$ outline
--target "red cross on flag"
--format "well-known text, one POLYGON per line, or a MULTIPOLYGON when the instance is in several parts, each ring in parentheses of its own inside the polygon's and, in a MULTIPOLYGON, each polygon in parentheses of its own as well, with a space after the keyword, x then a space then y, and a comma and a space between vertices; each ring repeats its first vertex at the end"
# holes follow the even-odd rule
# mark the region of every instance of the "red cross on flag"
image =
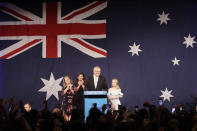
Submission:
POLYGON ((63 42, 71 46, 92 57, 96 58, 100 58, 107 57, 107 51, 92 44, 83 39, 99 39, 106 38, 106 20, 83 20, 86 18, 93 15, 107 7, 107 1, 95 1, 85 6, 75 10, 69 13, 64 16, 61 15, 61 2, 55 2, 43 3, 42 8, 42 18, 28 11, 9 3, 4 3, 0 5, 0 10, 7 14, 8 14, 20 20, 21 21, 6 21, 0 22, 0 40, 21 40, 12 45, 0 51, 0 58, 5 59, 9 59, 16 56, 33 47, 38 44, 42 43, 42 58, 57 58, 61 57, 61 46, 62 42, 63 42))

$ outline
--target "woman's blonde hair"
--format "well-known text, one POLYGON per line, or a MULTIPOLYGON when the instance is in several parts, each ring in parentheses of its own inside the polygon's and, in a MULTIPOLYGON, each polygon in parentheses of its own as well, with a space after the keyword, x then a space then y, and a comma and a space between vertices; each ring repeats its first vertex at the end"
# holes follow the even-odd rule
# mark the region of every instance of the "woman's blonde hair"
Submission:
POLYGON ((119 83, 118 79, 114 78, 113 77, 112 81, 116 81, 116 88, 119 89, 120 89, 119 84, 119 83))
POLYGON ((65 81, 66 78, 69 78, 70 79, 70 83, 73 84, 73 82, 70 76, 68 75, 64 77, 63 80, 63 87, 66 87, 67 85, 65 81))

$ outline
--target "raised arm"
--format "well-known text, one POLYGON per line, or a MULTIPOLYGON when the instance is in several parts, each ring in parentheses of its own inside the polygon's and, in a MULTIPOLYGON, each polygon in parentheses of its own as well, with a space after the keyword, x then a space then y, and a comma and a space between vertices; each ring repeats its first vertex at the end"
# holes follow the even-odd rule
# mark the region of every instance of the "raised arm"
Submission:
POLYGON ((73 95, 74 93, 74 88, 75 88, 77 87, 73 87, 73 89, 71 85, 70 89, 73 95))
POLYGON ((61 95, 63 95, 61 96, 65 95, 68 89, 67 87, 65 89, 64 87, 61 95))

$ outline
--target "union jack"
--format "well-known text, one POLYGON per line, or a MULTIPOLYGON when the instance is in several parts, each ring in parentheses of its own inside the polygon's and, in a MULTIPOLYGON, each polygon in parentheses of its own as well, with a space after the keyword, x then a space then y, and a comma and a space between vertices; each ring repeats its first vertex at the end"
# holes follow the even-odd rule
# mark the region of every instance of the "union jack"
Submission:
POLYGON ((74 10, 65 16, 61 16, 61 2, 52 2, 42 3, 42 18, 30 12, 10 3, 4 3, 0 4, 0 10, 7 14, 8 14, 20 20, 21 21, 0 21, 0 40, 20 40, 20 41, 0 51, 0 58, 5 59, 9 59, 41 43, 42 43, 42 58, 56 58, 61 57, 61 42, 65 43, 75 48, 92 57, 97 58, 107 57, 107 51, 94 45, 93 45, 83 39, 97 39, 106 38, 106 20, 83 20, 86 18, 102 10, 107 7, 107 1, 95 1, 81 8, 74 10))

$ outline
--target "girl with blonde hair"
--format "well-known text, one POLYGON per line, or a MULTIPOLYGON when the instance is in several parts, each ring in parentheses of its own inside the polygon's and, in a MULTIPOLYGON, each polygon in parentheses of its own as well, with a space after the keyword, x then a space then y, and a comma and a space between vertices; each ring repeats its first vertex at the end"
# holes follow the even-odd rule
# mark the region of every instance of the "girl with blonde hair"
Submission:
POLYGON ((108 93, 108 97, 109 101, 111 104, 112 111, 113 110, 118 110, 118 106, 121 105, 119 98, 122 97, 123 97, 123 92, 122 94, 121 90, 119 86, 119 82, 118 79, 114 78, 113 80, 112 78, 112 85, 111 83, 112 87, 110 89, 109 87, 108 93))
POLYGON ((74 87, 73 82, 70 76, 65 76, 63 79, 63 84, 62 95, 63 99, 62 100, 62 104, 63 116, 66 121, 70 121, 71 117, 72 106, 73 104, 74 91, 74 87))

